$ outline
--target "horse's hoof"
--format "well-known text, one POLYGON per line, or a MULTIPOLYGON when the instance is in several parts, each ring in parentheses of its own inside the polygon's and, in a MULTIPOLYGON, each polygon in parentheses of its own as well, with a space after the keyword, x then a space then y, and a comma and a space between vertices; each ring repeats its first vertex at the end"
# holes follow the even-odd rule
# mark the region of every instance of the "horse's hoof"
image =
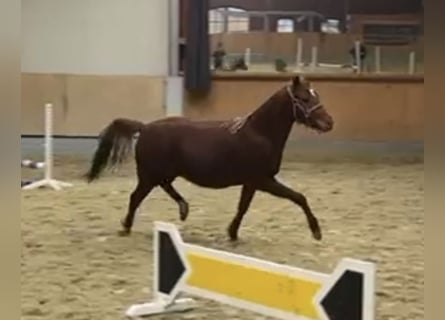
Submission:
POLYGON ((127 229, 122 229, 124 230, 119 230, 118 233, 119 236, 122 237, 126 237, 130 235, 131 233, 131 231, 127 229))
POLYGON ((131 229, 126 226, 125 224, 125 220, 121 220, 120 223, 122 227, 122 228, 119 232, 118 230, 118 235, 122 237, 125 236, 129 236, 131 232, 131 229))
POLYGON ((182 221, 186 221, 187 218, 189 213, 189 208, 187 203, 186 202, 182 202, 179 204, 180 210, 180 220, 182 221))
POLYGON ((229 236, 230 243, 231 242, 237 242, 238 241, 238 237, 236 236, 229 236))
POLYGON ((309 226, 313 236, 313 238, 319 241, 322 239, 322 235, 320 226, 319 225, 318 221, 314 216, 313 218, 309 220, 309 226))
POLYGON ((228 228, 227 232, 230 240, 232 242, 234 242, 238 240, 238 237, 237 232, 232 230, 232 228, 228 228))
POLYGON ((313 232, 313 235, 314 239, 318 240, 318 241, 322 240, 322 235, 320 230, 317 230, 313 232))
POLYGON ((186 220, 188 216, 188 214, 186 213, 180 213, 180 219, 182 222, 186 221, 186 220))

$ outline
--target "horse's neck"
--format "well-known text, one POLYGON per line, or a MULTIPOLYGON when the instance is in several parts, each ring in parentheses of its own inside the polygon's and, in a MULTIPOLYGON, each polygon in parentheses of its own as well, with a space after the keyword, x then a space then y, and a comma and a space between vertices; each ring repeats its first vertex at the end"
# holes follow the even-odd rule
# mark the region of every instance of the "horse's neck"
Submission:
POLYGON ((294 122, 292 111, 292 108, 288 105, 292 102, 288 101, 287 95, 283 97, 284 93, 280 91, 270 98, 254 112, 250 116, 250 125, 256 132, 270 140, 272 144, 278 148, 283 148, 287 140, 294 122))

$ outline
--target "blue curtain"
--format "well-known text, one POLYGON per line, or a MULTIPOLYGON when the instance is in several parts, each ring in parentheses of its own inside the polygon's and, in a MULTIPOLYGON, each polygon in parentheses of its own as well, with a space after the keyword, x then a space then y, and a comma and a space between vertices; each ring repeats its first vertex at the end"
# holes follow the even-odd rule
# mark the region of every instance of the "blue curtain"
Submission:
POLYGON ((185 89, 192 93, 205 93, 209 91, 211 86, 210 53, 208 27, 208 22, 209 0, 189 0, 187 14, 187 25, 185 63, 185 89))

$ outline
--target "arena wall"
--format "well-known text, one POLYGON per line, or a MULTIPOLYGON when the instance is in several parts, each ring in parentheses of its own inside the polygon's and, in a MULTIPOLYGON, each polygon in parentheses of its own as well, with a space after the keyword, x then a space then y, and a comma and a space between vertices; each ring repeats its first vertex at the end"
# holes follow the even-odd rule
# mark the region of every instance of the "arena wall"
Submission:
POLYGON ((168 72, 168 3, 164 0, 132 0, 130 5, 126 0, 23 0, 22 5, 22 134, 41 134, 43 130, 43 106, 45 102, 53 102, 55 109, 55 133, 62 135, 96 135, 99 128, 112 118, 124 115, 150 121, 164 114, 164 82, 168 72))
POLYGON ((50 100, 54 105, 54 133, 58 135, 79 136, 96 136, 102 128, 115 118, 120 117, 128 117, 148 121, 154 120, 164 115, 165 90, 163 77, 135 75, 116 75, 112 76, 94 75, 33 74, 27 73, 22 75, 22 94, 21 131, 23 135, 41 135, 44 131, 44 104, 50 100))
MULTIPOLYGON (((163 117, 165 113, 162 107, 164 99, 164 85, 162 79, 146 76, 125 76, 57 75, 23 74, 23 106, 28 109, 26 114, 22 112, 22 134, 43 134, 43 114, 40 108, 50 97, 55 102, 56 108, 55 132, 60 135, 95 136, 101 128, 114 118, 123 116, 148 121, 163 117)), ((384 76, 370 75, 364 76, 342 75, 308 75, 307 77, 320 94, 326 106, 335 118, 336 123, 333 132, 325 135, 317 135, 298 126, 293 133, 292 138, 328 139, 337 140, 423 142, 424 114, 424 79, 420 76, 384 76)), ((196 119, 224 119, 248 113, 287 82, 290 76, 278 75, 214 75, 211 93, 205 98, 184 97, 184 115, 196 119)))

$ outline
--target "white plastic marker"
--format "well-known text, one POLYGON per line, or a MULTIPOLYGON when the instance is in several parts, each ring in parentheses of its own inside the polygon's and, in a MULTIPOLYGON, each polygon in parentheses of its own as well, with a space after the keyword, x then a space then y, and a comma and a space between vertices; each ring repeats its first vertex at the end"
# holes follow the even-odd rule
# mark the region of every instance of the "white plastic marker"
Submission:
POLYGON ((34 182, 23 187, 22 189, 26 190, 33 189, 41 187, 50 187, 57 191, 62 189, 64 187, 69 187, 73 184, 53 179, 52 177, 53 161, 53 147, 52 143, 53 133, 53 123, 52 104, 48 102, 45 106, 45 116, 44 120, 45 126, 45 143, 44 150, 45 148, 44 171, 44 178, 40 180, 34 182))
POLYGON ((189 310, 196 307, 193 298, 178 299, 178 295, 182 292, 209 299, 276 318, 287 320, 374 320, 374 288, 375 268, 373 263, 343 258, 332 274, 324 274, 241 255, 211 249, 183 242, 175 225, 156 221, 154 236, 154 287, 155 299, 150 303, 132 305, 125 314, 130 317, 137 317, 189 310))

